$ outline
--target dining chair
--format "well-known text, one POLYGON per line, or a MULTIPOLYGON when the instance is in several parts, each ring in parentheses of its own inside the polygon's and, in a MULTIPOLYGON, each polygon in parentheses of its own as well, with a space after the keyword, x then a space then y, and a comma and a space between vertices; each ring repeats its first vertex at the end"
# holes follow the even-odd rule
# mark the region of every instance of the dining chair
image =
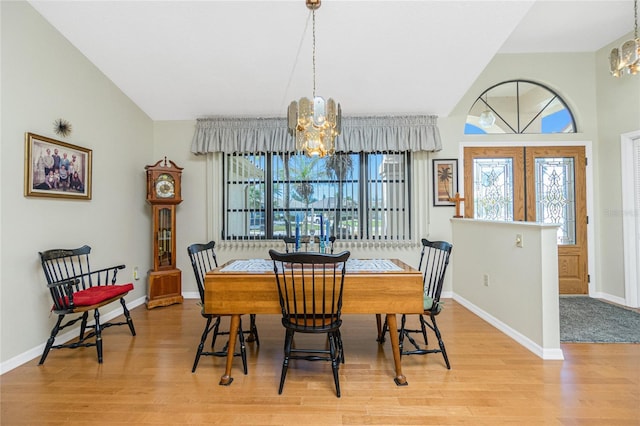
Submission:
POLYGON ((285 329, 284 357, 278 394, 282 393, 289 365, 291 360, 322 361, 331 362, 337 398, 341 396, 338 373, 339 364, 344 362, 342 339, 340 333, 343 286, 347 260, 351 253, 347 251, 336 254, 324 254, 312 252, 292 253, 281 253, 273 250, 268 251, 273 263, 282 316, 282 324, 285 329), (327 335, 328 349, 325 340, 315 347, 310 344, 293 344, 295 333, 322 334, 327 335))
POLYGON ((286 236, 282 238, 285 245, 285 252, 288 253, 292 253, 296 251, 296 238, 292 236, 286 236))
MULTIPOLYGON (((191 372, 195 372, 202 355, 208 356, 227 357, 227 344, 220 350, 215 350, 215 344, 218 336, 230 334, 228 330, 220 330, 220 326, 222 315, 206 313, 204 311, 204 278, 207 272, 214 269, 218 266, 215 250, 215 241, 211 241, 207 243, 195 243, 190 245, 187 249, 194 273, 200 297, 201 314, 206 320, 206 322, 196 354, 191 372), (204 345, 210 333, 212 332, 211 351, 204 351, 204 345)), ((240 350, 233 356, 238 356, 242 359, 244 375, 248 373, 247 364, 245 340, 244 336, 248 333, 254 336, 256 342, 259 346, 259 340, 254 318, 252 318, 250 331, 242 331, 242 321, 238 328, 238 336, 240 343, 240 350)))
MULTIPOLYGON (((402 314, 399 332, 399 346, 401 355, 422 355, 430 353, 442 353, 447 369, 451 368, 442 337, 435 318, 443 310, 443 304, 440 300, 445 275, 452 250, 452 245, 444 241, 430 241, 426 239, 421 239, 422 247, 418 269, 422 271, 423 283, 423 298, 424 312, 418 315, 420 329, 409 329, 406 324, 407 314, 402 314), (428 348, 427 327, 433 331, 438 341, 439 348, 428 348), (418 343, 412 335, 417 334, 423 336, 424 346, 418 343), (405 349, 405 337, 411 345, 411 349, 405 349)), ((380 341, 384 343, 384 335, 389 328, 385 320, 380 341)))

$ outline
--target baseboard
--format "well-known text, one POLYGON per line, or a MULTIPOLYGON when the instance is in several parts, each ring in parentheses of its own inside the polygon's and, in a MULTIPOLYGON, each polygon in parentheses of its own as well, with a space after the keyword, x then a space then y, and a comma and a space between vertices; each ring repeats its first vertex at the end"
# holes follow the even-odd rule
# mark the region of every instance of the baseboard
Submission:
MULTIPOLYGON (((46 342, 45 342, 10 359, 4 362, 0 363, 0 375, 4 374, 32 360, 41 356, 44 350, 46 342)), ((60 334, 56 338, 56 344, 59 344, 70 341, 78 336, 80 327, 79 326, 60 334)), ((123 310, 121 306, 120 307, 100 316, 102 322, 106 322, 123 314, 123 310)), ((144 304, 146 301, 146 295, 132 301, 127 302, 127 306, 129 310, 144 304)), ((94 320, 87 323, 90 324, 94 324, 94 320)))
POLYGON ((199 293, 197 292, 183 292, 182 295, 184 299, 199 299, 200 297, 199 293))
POLYGON ((551 349, 545 348, 532 341, 532 340, 515 330, 505 323, 499 320, 456 293, 453 293, 453 299, 490 324, 544 360, 564 360, 562 349, 551 349))
POLYGON ((589 295, 589 296, 593 298, 603 299, 604 300, 623 306, 628 306, 626 302, 626 299, 623 297, 614 296, 609 294, 599 292, 595 292, 589 295))

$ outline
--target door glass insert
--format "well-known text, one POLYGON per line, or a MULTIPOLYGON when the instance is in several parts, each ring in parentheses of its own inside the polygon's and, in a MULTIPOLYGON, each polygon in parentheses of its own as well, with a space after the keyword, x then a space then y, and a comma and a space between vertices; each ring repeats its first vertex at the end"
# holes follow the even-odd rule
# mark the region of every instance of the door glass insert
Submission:
POLYGON ((510 158, 497 158, 493 159, 475 158, 474 163, 473 171, 474 176, 473 180, 474 192, 474 213, 476 219, 507 221, 513 221, 513 160, 510 158))
POLYGON ((172 242, 171 238, 172 228, 172 224, 171 209, 167 208, 161 208, 158 213, 159 218, 158 221, 158 266, 168 266, 172 265, 172 242))
POLYGON ((536 200, 536 222, 560 224, 558 231, 558 245, 572 245, 576 243, 576 223, 574 182, 574 158, 535 158, 536 200))

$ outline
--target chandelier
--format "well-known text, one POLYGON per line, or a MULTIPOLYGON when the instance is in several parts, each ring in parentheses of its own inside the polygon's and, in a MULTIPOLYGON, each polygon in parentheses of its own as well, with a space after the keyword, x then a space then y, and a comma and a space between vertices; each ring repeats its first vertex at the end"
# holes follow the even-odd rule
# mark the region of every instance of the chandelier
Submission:
POLYGON ((314 156, 322 157, 334 154, 335 150, 335 138, 341 133, 341 110, 340 105, 330 98, 328 100, 316 95, 316 61, 315 12, 320 6, 322 0, 306 0, 306 6, 312 11, 313 31, 313 100, 303 97, 298 102, 292 101, 288 108, 287 120, 289 133, 296 138, 296 150, 303 152, 309 157, 314 156))
POLYGON ((486 108, 480 115, 478 120, 480 125, 484 128, 488 128, 492 127, 495 123, 496 119, 494 115, 490 109, 488 102, 488 95, 485 91, 485 100, 483 101, 486 106, 486 108))
POLYGON ((618 77, 624 74, 637 74, 640 70, 640 39, 638 36, 638 1, 634 0, 634 38, 623 43, 621 47, 612 49, 609 57, 610 61, 610 71, 613 76, 618 77))

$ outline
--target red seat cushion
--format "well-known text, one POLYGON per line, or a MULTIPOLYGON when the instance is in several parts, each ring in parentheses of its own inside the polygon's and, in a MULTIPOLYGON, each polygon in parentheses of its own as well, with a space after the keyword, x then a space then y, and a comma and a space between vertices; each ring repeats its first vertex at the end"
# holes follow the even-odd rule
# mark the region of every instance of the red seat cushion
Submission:
MULTIPOLYGON (((127 283, 129 284, 115 285, 110 285, 90 287, 90 288, 73 293, 73 301, 75 306, 89 306, 97 304, 120 295, 125 294, 133 289, 133 283, 127 283)), ((64 301, 68 303, 66 296, 64 301)))

